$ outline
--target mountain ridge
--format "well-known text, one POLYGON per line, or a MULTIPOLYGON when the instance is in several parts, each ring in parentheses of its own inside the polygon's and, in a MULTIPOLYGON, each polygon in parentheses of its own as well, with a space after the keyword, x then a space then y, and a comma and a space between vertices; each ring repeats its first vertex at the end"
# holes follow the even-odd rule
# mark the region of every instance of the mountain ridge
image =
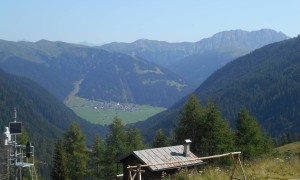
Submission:
POLYGON ((165 41, 161 41, 145 39, 140 39, 135 41, 131 43, 124 43, 114 42, 102 45, 97 47, 110 51, 115 52, 120 52, 133 55, 139 56, 147 59, 156 63, 157 64, 167 67, 171 64, 164 64, 167 58, 166 54, 161 53, 161 57, 158 56, 158 60, 156 60, 154 55, 151 54, 151 52, 161 51, 165 53, 169 51, 175 51, 169 56, 177 55, 173 61, 176 62, 181 59, 194 54, 201 53, 206 50, 210 50, 224 48, 228 48, 230 45, 234 47, 238 45, 239 48, 247 48, 254 49, 270 43, 278 41, 289 38, 289 37, 280 32, 275 31, 270 29, 260 29, 262 30, 248 32, 243 30, 232 30, 219 32, 212 36, 208 38, 204 38, 198 41, 194 42, 178 42, 172 43, 165 41), (230 44, 232 40, 240 44, 230 44), (265 42, 259 43, 257 42, 262 42, 262 37, 262 36, 265 42), (258 38, 253 38, 253 37, 260 35, 258 38), (250 39, 255 39, 256 42, 254 42, 250 39), (160 63, 159 60, 160 60, 165 61, 160 63))
POLYGON ((189 91, 188 84, 179 76, 166 69, 144 59, 139 58, 119 53, 112 53, 99 49, 80 45, 61 42, 53 42, 46 40, 41 40, 34 43, 26 42, 9 42, 1 40, 0 43, 0 67, 8 72, 33 79, 47 89, 57 97, 63 101, 73 89, 73 83, 83 79, 78 95, 82 97, 90 99, 141 104, 148 104, 156 106, 168 107, 189 91), (152 90, 157 93, 151 93, 152 90))
MULTIPOLYGON (((203 105, 209 99, 216 103, 220 109, 224 117, 230 121, 232 126, 239 111, 244 107, 248 109, 250 113, 256 117, 264 129, 272 136, 277 136, 283 133, 288 133, 299 132, 300 128, 300 115, 297 110, 300 106, 299 96, 297 95, 300 89, 300 53, 300 35, 298 37, 267 45, 235 60, 230 62, 215 72, 197 88, 194 92, 203 105)), ((176 125, 176 121, 185 102, 186 98, 183 98, 169 109, 157 115, 152 117, 145 121, 136 124, 148 137, 152 137, 158 128, 162 128, 167 132, 176 125)))
POLYGON ((195 42, 183 42, 171 43, 164 41, 147 40, 143 39, 137 40, 131 43, 112 43, 103 45, 98 47, 112 52, 120 52, 147 59, 174 72, 182 77, 192 85, 192 89, 196 88, 210 75, 216 70, 235 58, 246 54, 256 49, 265 45, 290 38, 283 33, 268 29, 262 29, 257 31, 232 30, 219 32, 209 38, 205 38, 195 42))

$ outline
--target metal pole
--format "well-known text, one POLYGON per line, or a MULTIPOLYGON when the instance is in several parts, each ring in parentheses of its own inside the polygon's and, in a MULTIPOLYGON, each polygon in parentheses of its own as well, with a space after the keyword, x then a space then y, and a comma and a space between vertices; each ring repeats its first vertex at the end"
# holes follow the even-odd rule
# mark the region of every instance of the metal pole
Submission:
POLYGON ((14 141, 15 139, 14 146, 14 159, 15 173, 15 179, 17 180, 17 173, 18 175, 17 170, 17 146, 16 148, 17 144, 16 140, 17 142, 16 135, 15 136, 14 134, 15 138, 14 141))
POLYGON ((11 148, 12 147, 8 146, 9 149, 7 151, 7 179, 10 179, 10 160, 11 156, 10 158, 11 152, 11 148))
MULTIPOLYGON (((20 161, 23 165, 23 151, 21 147, 20 146, 19 152, 21 153, 21 157, 20 161)), ((20 168, 20 177, 19 175, 20 178, 18 179, 22 180, 22 167, 18 167, 20 168)))
POLYGON ((20 180, 22 180, 22 167, 20 167, 20 180))
MULTIPOLYGON (((15 139, 13 140, 15 140, 14 145, 14 159, 15 173, 15 179, 17 180, 17 146, 16 148, 17 143, 17 139, 16 135, 14 135, 15 139)), ((16 122, 17 116, 17 111, 15 106, 14 108, 14 122, 16 122)))

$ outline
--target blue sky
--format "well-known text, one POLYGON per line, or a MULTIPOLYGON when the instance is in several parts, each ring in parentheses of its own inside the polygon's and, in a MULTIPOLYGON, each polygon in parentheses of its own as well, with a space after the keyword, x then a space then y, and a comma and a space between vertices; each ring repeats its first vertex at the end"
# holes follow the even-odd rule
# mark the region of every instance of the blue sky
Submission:
POLYGON ((87 0, 26 0, 22 1, 14 0, 0 0, 0 39, 15 41, 23 40, 32 41, 37 41, 41 39, 45 39, 53 41, 62 41, 76 43, 84 41, 99 44, 113 42, 131 42, 135 40, 143 38, 173 42, 180 42, 184 41, 193 42, 209 37, 218 32, 226 30, 242 29, 249 31, 258 30, 263 28, 267 28, 282 32, 291 37, 294 37, 300 34, 300 1, 294 0, 287 0, 283 1, 277 0, 180 0, 87 0))

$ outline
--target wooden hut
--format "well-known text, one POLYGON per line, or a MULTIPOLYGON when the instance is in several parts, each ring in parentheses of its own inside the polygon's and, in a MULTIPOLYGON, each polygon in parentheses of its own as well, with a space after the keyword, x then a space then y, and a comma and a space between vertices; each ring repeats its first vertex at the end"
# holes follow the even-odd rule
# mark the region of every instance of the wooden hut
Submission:
POLYGON ((125 180, 129 179, 129 172, 127 168, 129 166, 137 166, 138 164, 143 165, 150 165, 152 166, 147 166, 142 168, 143 172, 141 176, 145 180, 149 179, 153 180, 154 179, 161 179, 163 174, 170 175, 177 173, 182 167, 192 168, 198 165, 203 164, 203 161, 199 160, 192 160, 198 157, 191 152, 190 153, 189 147, 191 142, 190 140, 186 140, 184 145, 170 146, 168 147, 156 148, 141 150, 131 152, 131 153, 118 161, 123 164, 123 179, 125 180), (153 164, 158 164, 154 166, 153 164))

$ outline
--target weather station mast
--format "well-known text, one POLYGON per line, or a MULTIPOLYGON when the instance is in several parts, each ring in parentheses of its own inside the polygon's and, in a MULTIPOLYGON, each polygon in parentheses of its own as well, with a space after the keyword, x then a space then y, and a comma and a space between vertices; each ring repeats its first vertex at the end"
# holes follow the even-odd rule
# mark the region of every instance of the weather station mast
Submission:
POLYGON ((17 140, 17 136, 22 134, 22 122, 18 122, 17 119, 17 112, 15 107, 14 109, 14 120, 13 122, 9 122, 9 127, 5 127, 4 136, 4 146, 6 150, 7 154, 6 169, 6 174, 5 179, 9 179, 22 180, 23 176, 22 171, 23 168, 28 168, 30 173, 30 178, 33 180, 38 179, 34 164, 34 146, 28 141, 26 145, 18 144, 17 140))

